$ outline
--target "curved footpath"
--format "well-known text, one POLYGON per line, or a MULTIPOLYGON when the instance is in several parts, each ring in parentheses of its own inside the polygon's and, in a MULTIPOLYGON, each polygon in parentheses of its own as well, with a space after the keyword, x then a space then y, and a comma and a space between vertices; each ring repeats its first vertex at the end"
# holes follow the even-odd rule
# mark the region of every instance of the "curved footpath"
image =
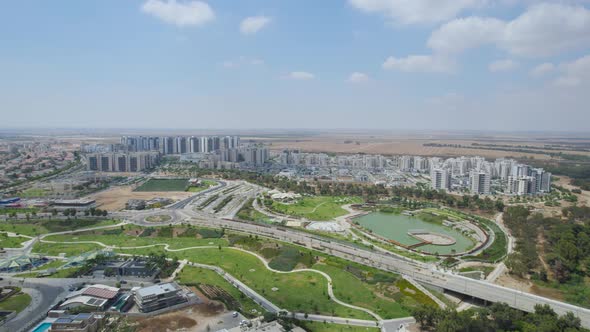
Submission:
MULTIPOLYGON (((328 294, 331 300, 332 300, 336 303, 349 308, 362 311, 374 317, 378 321, 384 321, 380 316, 368 309, 349 304, 338 299, 334 294, 332 284, 333 282, 331 277, 327 274, 325 272, 313 269, 297 269, 290 271, 282 271, 271 268, 266 260, 261 256, 256 253, 241 248, 229 247, 224 247, 228 249, 240 251, 254 256, 260 260, 264 264, 265 268, 272 272, 277 273, 285 274, 301 272, 311 272, 320 274, 328 281, 328 294)), ((43 243, 66 244, 96 244, 108 249, 113 249, 126 250, 152 248, 159 246, 163 246, 165 251, 172 252, 178 252, 196 249, 214 249, 219 247, 217 246, 197 246, 174 249, 170 249, 170 245, 166 243, 162 243, 143 246, 130 247, 126 247, 107 245, 99 241, 59 241, 39 240, 43 243)), ((201 263, 189 262, 193 264, 199 264, 201 263)))

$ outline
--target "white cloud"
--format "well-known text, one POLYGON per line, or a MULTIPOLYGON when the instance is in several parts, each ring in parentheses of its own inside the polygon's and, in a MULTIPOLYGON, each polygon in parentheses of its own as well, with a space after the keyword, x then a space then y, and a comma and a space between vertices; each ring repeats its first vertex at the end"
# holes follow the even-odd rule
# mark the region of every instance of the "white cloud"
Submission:
POLYGON ((505 59, 503 60, 498 60, 491 63, 488 67, 489 71, 492 72, 502 72, 511 71, 517 68, 518 68, 519 64, 516 62, 510 59, 505 59))
POLYGON ((142 5, 141 9, 143 12, 153 16, 167 23, 176 25, 180 27, 185 26, 199 26, 214 20, 215 16, 214 12, 207 3, 199 1, 187 1, 165 0, 148 0, 142 5))
POLYGON ((555 69, 555 67, 553 63, 546 62, 539 65, 535 67, 531 70, 530 75, 534 77, 540 77, 550 73, 555 69))
POLYGON ((587 55, 572 62, 560 64, 559 69, 562 75, 557 78, 554 83, 559 86, 576 86, 589 83, 590 81, 590 55, 587 55))
POLYGON ((248 17, 243 20, 240 25, 240 32, 245 35, 254 34, 261 30, 271 22, 271 18, 264 16, 254 16, 252 17, 248 17))
POLYGON ((459 53, 468 49, 477 47, 483 44, 495 42, 504 29, 505 25, 503 21, 493 18, 469 17, 454 20, 443 25, 433 32, 428 40, 427 45, 436 52, 443 53, 459 53))
POLYGON ((294 71, 285 76, 285 78, 289 79, 298 80, 310 80, 315 78, 315 75, 311 73, 303 71, 294 71))
POLYGON ((468 9, 478 8, 485 4, 487 0, 349 0, 349 3, 354 7, 362 11, 369 13, 379 13, 401 24, 432 23, 442 22, 454 18, 460 13, 468 9))
POLYGON ((351 83, 364 83, 369 81, 369 78, 367 74, 359 72, 353 72, 349 77, 347 81, 351 83))
POLYGON ((436 52, 453 53, 458 53, 467 49, 487 44, 491 44, 512 54, 527 57, 540 57, 554 55, 569 50, 590 46, 590 11, 581 6, 567 5, 555 3, 543 3, 529 7, 523 14, 511 21, 505 21, 493 18, 472 17, 456 19, 445 24, 431 34, 427 44, 436 52))
POLYGON ((386 59, 382 66, 384 69, 391 70, 397 70, 405 72, 451 72, 453 69, 453 64, 448 59, 432 55, 411 55, 404 58, 398 58, 391 56, 386 59))

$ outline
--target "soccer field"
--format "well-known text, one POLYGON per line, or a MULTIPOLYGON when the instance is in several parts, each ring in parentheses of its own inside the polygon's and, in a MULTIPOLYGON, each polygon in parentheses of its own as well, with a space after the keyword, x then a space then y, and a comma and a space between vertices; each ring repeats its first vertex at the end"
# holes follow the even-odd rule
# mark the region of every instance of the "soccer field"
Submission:
POLYGON ((161 192, 176 191, 181 192, 185 191, 188 185, 188 179, 150 179, 134 190, 138 192, 161 192))

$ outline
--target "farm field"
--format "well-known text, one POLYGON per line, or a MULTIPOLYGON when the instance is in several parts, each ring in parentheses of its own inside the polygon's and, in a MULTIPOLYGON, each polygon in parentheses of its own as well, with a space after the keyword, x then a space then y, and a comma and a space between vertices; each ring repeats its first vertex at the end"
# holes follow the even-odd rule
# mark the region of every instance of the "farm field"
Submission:
MULTIPOLYGON (((340 216, 346 215, 348 212, 340 206, 348 204, 361 203, 362 199, 355 197, 344 197, 322 196, 314 196, 312 197, 304 197, 291 204, 286 204, 273 201, 271 206, 267 205, 270 209, 281 214, 318 221, 328 221, 340 216)), ((266 200, 265 203, 269 201, 270 200, 266 200)))
POLYGON ((136 192, 155 192, 184 191, 188 188, 188 179, 150 179, 135 189, 136 192))
MULTIPOLYGON (((334 132, 302 136, 298 135, 271 137, 248 137, 248 139, 258 142, 271 144, 272 151, 282 151, 286 149, 296 149, 308 152, 341 153, 348 154, 358 153, 373 154, 398 155, 445 156, 481 156, 492 159, 509 155, 517 158, 532 157, 539 160, 550 159, 546 152, 558 152, 541 150, 531 152, 493 150, 471 144, 496 144, 517 146, 522 145, 543 147, 550 137, 535 137, 527 135, 508 134, 491 138, 487 136, 479 137, 475 135, 457 135, 450 133, 430 133, 426 135, 418 133, 412 133, 393 135, 387 133, 365 132, 358 131, 354 132, 334 132), (425 146, 425 144, 433 143, 450 146, 425 146), (470 146, 470 148, 459 148, 452 145, 470 146)), ((555 138, 555 140, 565 144, 574 140, 555 138)), ((564 153, 589 154, 586 152, 582 152, 563 150, 564 153)))

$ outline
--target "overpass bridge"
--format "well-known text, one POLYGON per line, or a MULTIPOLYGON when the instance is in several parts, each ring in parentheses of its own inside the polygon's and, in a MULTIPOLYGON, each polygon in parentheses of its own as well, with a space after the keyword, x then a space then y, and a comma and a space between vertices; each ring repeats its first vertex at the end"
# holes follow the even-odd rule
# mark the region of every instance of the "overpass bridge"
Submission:
MULTIPOLYGON (((222 219, 196 212, 188 208, 167 210, 167 213, 173 215, 174 223, 187 222, 199 226, 224 228, 235 231, 270 238, 303 246, 351 261, 375 268, 408 276, 421 283, 433 286, 489 302, 504 302, 513 308, 532 313, 536 304, 549 305, 557 314, 563 315, 570 311, 580 318, 582 325, 590 329, 590 310, 588 309, 483 281, 469 278, 449 272, 439 270, 431 265, 415 261, 397 254, 374 251, 350 244, 279 226, 239 222, 229 219, 222 219)), ((135 212, 124 216, 134 223, 146 226, 155 226, 154 222, 145 222, 143 218, 146 212, 135 212)))

